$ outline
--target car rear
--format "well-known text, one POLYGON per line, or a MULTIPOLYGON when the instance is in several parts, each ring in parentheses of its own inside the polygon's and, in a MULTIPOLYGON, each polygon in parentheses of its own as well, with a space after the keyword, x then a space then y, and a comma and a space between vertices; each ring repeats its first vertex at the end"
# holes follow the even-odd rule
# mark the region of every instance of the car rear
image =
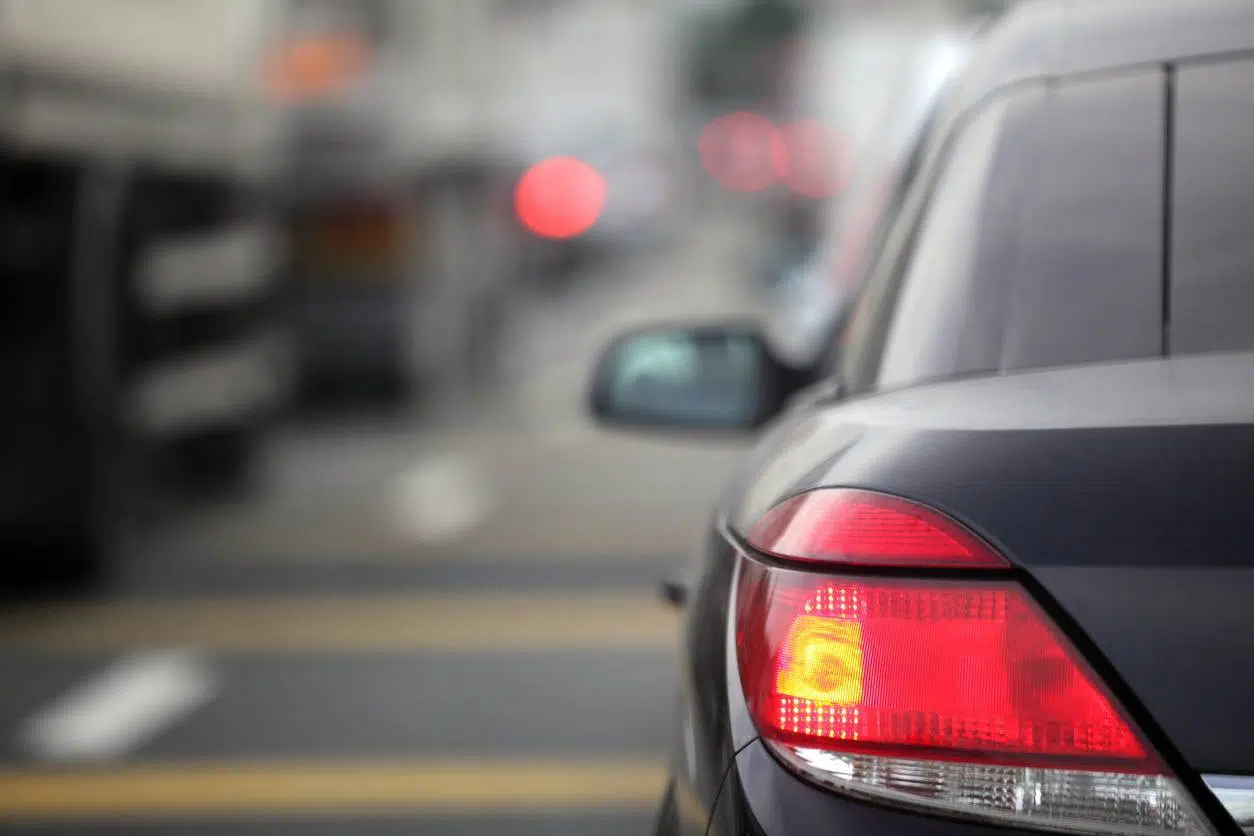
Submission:
POLYGON ((1241 220, 1254 212, 1250 157, 1254 142, 1254 61, 1226 50, 1249 7, 1216 2, 1159 8, 1112 3, 1102 8, 1038 4, 995 36, 935 135, 872 278, 856 302, 839 361, 845 400, 785 416, 749 464, 726 509, 726 552, 707 552, 704 577, 735 567, 727 599, 722 754, 728 766, 713 811, 709 833, 972 832, 977 827, 1029 832, 1237 834, 1251 826, 1254 679, 1242 665, 1254 653, 1252 480, 1242 462, 1254 448, 1254 256, 1241 220), (1075 47, 1052 69, 1025 73, 1020 58, 1058 37, 1075 47), (1139 39, 1114 55, 1095 36, 1123 31, 1139 39), (983 90, 1002 59, 1010 85, 983 90))
MULTIPOLYGON (((1254 354, 1232 354, 1097 365, 940 384, 874 398, 804 421, 794 470, 781 465, 785 500, 746 501, 729 532, 740 553, 733 602, 736 663, 730 710, 750 716, 764 761, 742 749, 735 771, 750 802, 769 763, 773 783, 813 786, 915 812, 1018 828, 1081 832, 1224 832, 1232 823, 1206 786, 1247 773, 1254 732, 1242 719, 1254 689, 1239 663, 1254 651, 1254 617, 1245 602, 1254 583, 1254 564, 1243 545, 1253 532, 1245 510, 1254 480, 1231 462, 1254 444, 1254 354)), ((844 808, 816 791, 810 806, 844 808)))

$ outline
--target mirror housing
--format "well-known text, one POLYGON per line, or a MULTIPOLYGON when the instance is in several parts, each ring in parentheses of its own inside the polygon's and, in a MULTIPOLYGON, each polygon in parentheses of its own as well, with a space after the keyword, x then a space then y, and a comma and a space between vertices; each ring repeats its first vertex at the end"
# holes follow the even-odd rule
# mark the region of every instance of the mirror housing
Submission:
POLYGON ((761 427, 782 410, 789 397, 804 385, 801 374, 778 359, 757 325, 735 322, 690 326, 655 326, 631 331, 610 342, 596 363, 589 399, 592 416, 601 424, 609 427, 655 430, 749 433, 761 427))
POLYGON ((677 608, 682 608, 686 606, 690 597, 692 581, 686 574, 676 574, 663 579, 659 585, 659 593, 663 600, 670 605, 677 608))

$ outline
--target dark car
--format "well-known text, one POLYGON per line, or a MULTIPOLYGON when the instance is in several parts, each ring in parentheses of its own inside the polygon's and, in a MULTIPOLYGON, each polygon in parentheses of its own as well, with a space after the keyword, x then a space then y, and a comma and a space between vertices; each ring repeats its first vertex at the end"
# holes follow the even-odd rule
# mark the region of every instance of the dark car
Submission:
POLYGON ((657 824, 659 834, 976 834, 996 831, 1131 834, 1254 832, 1254 606, 1254 235, 1254 5, 1232 0, 1031 2, 1001 19, 952 89, 925 145, 921 164, 833 352, 831 375, 804 374, 780 364, 752 324, 669 326, 623 336, 601 357, 591 407, 602 423, 625 428, 765 432, 716 509, 686 585, 671 590, 687 602, 671 780, 657 824))
MULTIPOLYGON (((0 592, 26 577, 85 581, 102 576, 133 525, 211 487, 232 489, 252 483, 265 431, 286 400, 287 334, 276 316, 281 250, 269 201, 273 119, 253 101, 252 87, 214 86, 212 95, 188 95, 168 49, 136 54, 126 24, 92 39, 85 53, 54 48, 46 59, 28 61, 62 36, 59 11, 29 18, 4 37, 10 84, 0 108, 0 483, 0 592), (99 78, 101 62, 118 49, 133 61, 118 78, 99 78)), ((179 33, 186 15, 218 14, 215 3, 166 6, 179 33)), ((162 18, 156 7, 138 13, 162 18)))

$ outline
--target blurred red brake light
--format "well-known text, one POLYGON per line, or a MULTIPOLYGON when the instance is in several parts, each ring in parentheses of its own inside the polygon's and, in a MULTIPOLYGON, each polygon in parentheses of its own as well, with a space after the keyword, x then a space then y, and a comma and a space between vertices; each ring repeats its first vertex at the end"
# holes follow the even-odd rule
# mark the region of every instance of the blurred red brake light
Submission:
POLYGON ((787 151, 783 134, 770 120, 756 113, 741 111, 720 116, 705 127, 699 139, 698 148, 702 163, 708 173, 725 188, 733 191, 750 193, 763 191, 778 183, 787 171, 787 151))
POLYGON ((581 235, 595 225, 602 213, 608 196, 608 186, 602 174, 589 164, 571 157, 554 157, 536 163, 523 174, 516 186, 514 196, 515 212, 520 222, 536 236, 553 239, 569 239, 581 235))

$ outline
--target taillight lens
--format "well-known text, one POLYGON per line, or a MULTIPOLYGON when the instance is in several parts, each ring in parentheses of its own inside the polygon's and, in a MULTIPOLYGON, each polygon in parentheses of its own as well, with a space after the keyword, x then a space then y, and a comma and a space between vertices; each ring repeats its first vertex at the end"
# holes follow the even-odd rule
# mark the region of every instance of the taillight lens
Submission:
POLYGON ((1007 561, 963 527, 932 510, 898 498, 867 491, 842 489, 816 491, 795 496, 770 510, 751 533, 750 542, 761 552, 795 560, 875 566, 974 568, 1005 568, 1007 561))
POLYGON ((741 633, 747 651, 742 661, 749 702, 760 728, 776 741, 804 745, 837 742, 843 751, 891 755, 940 755, 981 762, 1153 772, 1158 768, 1130 726, 1036 607, 1015 584, 826 578, 798 572, 774 571, 750 562, 744 573, 746 595, 741 633))
POLYGON ((902 500, 858 491, 831 490, 789 501, 762 520, 750 540, 778 558, 800 557, 811 572, 743 558, 738 582, 737 651, 742 685, 758 732, 787 765, 814 780, 840 790, 941 812, 1055 830, 1129 834, 1208 833, 1205 819, 1078 652, 1019 584, 1003 574, 933 578, 846 575, 853 567, 890 565, 902 569, 1007 566, 1005 559, 963 528, 934 511, 902 500), (824 555, 842 574, 812 572, 824 555))

